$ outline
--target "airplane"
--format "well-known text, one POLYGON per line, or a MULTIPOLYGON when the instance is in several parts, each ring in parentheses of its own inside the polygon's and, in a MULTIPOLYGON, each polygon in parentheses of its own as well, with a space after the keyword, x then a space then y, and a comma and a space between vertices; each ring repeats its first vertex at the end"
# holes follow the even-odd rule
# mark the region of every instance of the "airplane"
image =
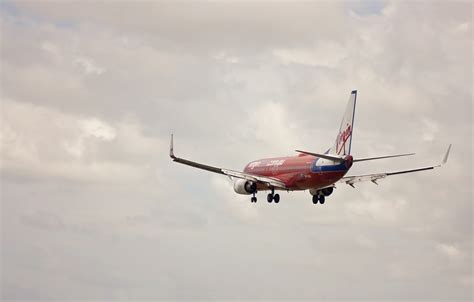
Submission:
POLYGON ((336 184, 342 183, 353 187, 356 182, 370 181, 374 183, 389 176, 430 170, 446 164, 452 144, 450 144, 440 164, 431 166, 398 171, 363 175, 345 176, 355 162, 359 162, 399 157, 415 155, 412 153, 364 158, 354 158, 351 154, 351 147, 353 132, 354 118, 357 95, 357 90, 352 90, 335 142, 325 153, 316 153, 300 150, 294 150, 299 154, 295 156, 269 158, 256 160, 247 164, 242 172, 202 164, 175 156, 173 144, 173 134, 171 134, 170 150, 169 155, 174 162, 220 174, 227 175, 233 182, 234 191, 239 194, 252 195, 251 202, 256 204, 257 200, 256 195, 258 191, 270 191, 267 196, 267 202, 279 203, 281 196, 275 190, 286 191, 308 190, 312 197, 313 204, 325 204, 325 198, 332 194, 336 184))

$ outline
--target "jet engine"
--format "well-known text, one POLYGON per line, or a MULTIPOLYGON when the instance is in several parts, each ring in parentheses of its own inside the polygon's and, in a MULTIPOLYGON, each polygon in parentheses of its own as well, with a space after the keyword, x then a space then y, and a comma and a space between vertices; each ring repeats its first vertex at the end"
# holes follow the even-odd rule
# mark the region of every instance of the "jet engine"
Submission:
POLYGON ((311 189, 309 190, 310 194, 314 196, 315 195, 320 196, 318 195, 328 196, 332 194, 334 188, 332 187, 325 187, 327 188, 319 189, 311 189))
POLYGON ((333 190, 333 187, 328 187, 321 190, 321 191, 324 196, 328 196, 332 194, 333 190))
POLYGON ((243 179, 236 179, 234 183, 234 191, 239 194, 242 194, 247 195, 255 193, 257 189, 257 184, 254 182, 243 179))

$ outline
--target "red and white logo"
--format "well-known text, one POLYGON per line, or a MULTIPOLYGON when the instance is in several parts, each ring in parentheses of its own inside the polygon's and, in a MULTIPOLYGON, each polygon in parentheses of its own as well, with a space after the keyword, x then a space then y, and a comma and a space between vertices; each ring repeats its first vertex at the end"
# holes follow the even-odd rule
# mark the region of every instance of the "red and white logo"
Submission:
POLYGON ((345 151, 345 146, 347 141, 350 137, 352 133, 352 130, 351 125, 347 124, 347 126, 345 130, 341 131, 338 135, 336 142, 336 152, 339 156, 340 153, 345 151))

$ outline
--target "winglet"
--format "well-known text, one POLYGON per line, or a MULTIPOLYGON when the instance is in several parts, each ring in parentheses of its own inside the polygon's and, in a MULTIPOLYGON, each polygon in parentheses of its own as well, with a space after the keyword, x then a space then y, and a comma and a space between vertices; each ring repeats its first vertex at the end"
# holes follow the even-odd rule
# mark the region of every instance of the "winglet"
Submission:
POLYGON ((173 159, 175 159, 176 158, 174 154, 173 145, 173 134, 171 134, 170 148, 169 152, 169 156, 173 159))
POLYGON ((446 152, 446 154, 445 154, 441 164, 442 165, 446 164, 447 160, 448 160, 449 154, 452 144, 450 144, 446 152))

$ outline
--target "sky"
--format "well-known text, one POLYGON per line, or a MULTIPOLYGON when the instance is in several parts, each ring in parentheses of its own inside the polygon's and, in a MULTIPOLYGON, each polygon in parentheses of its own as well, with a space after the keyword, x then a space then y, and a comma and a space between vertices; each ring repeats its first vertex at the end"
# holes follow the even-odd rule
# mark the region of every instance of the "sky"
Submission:
POLYGON ((461 1, 275 2, 142 2, 138 1, 0 1, 1 64, 0 71, 1 296, 2 300, 277 300, 375 300, 379 301, 460 300, 470 301, 473 297, 472 116, 473 4, 461 1), (242 169, 247 162, 264 157, 294 155, 294 148, 322 153, 333 144, 351 90, 359 90, 351 152, 357 157, 416 152, 414 157, 356 163, 348 174, 353 175, 400 170, 439 163, 449 143, 454 144, 447 165, 431 171, 390 177, 375 184, 339 185, 324 205, 313 205, 309 192, 282 192, 280 204, 268 204, 262 191, 255 205, 248 196, 234 194, 229 178, 173 163, 168 157, 170 133, 174 133, 175 153, 179 156, 233 170, 242 169))

